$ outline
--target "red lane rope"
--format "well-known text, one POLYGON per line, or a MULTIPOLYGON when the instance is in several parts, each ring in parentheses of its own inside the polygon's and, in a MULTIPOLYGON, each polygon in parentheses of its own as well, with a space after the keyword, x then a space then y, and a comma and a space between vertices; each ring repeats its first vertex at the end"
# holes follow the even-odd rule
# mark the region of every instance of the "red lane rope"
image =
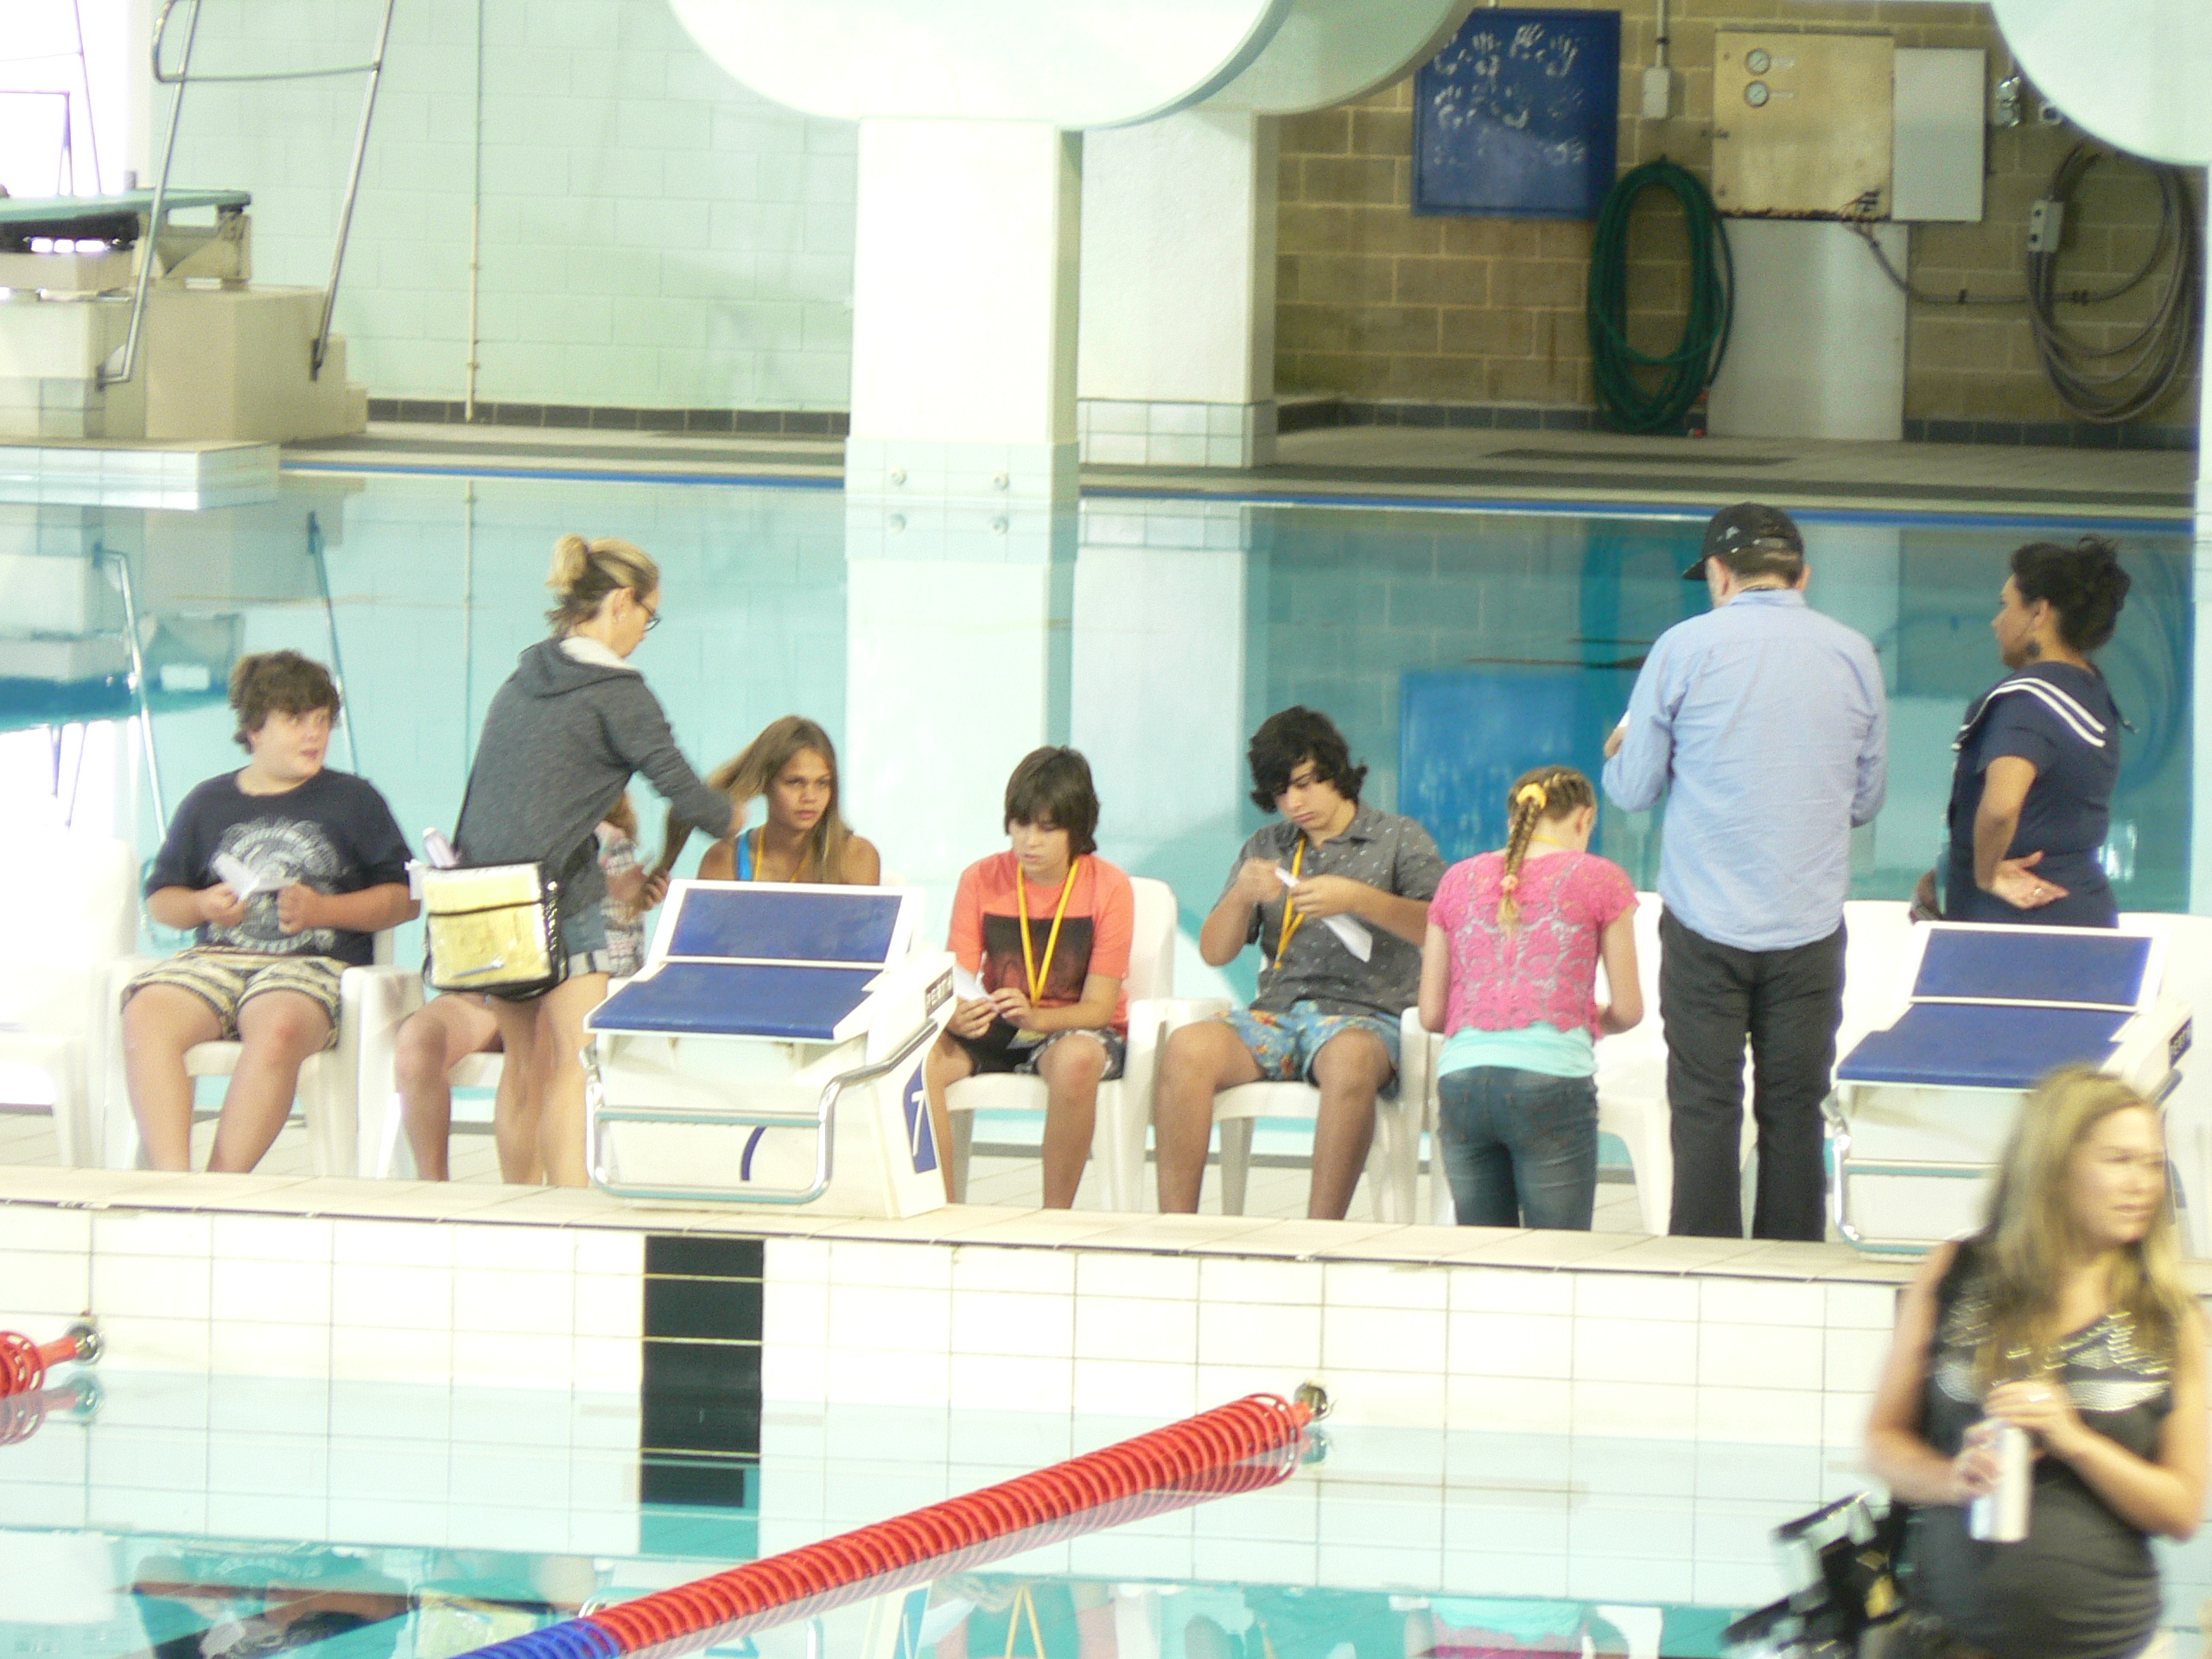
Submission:
POLYGON ((50 1365, 91 1359, 98 1354, 97 1341, 89 1326, 78 1326, 64 1337, 44 1344, 35 1344, 29 1338, 15 1332, 0 1332, 0 1397, 32 1393, 42 1389, 50 1365))
POLYGON ((609 1659, 616 1654, 670 1659, 768 1624, 780 1624, 1103 1528, 1280 1483, 1294 1471, 1311 1409, 1270 1395, 1255 1395, 1099 1451, 887 1521, 480 1649, 476 1659, 609 1659))

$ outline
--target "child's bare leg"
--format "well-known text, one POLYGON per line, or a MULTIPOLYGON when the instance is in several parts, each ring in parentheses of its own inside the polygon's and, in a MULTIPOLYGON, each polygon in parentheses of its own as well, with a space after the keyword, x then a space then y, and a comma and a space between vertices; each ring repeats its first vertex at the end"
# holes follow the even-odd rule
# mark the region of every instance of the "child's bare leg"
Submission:
POLYGON ((951 1123, 944 1096, 950 1084, 970 1076, 976 1068, 971 1055, 948 1033, 940 1033, 925 1062, 924 1081, 939 1167, 949 1201, 957 1203, 964 1200, 965 1173, 955 1170, 951 1123))
POLYGON ((1053 1043, 1038 1063, 1038 1073, 1047 1084, 1047 1115, 1042 1148, 1044 1208, 1071 1209, 1091 1148, 1095 1124, 1096 1092, 1109 1058, 1104 1047, 1094 1039, 1077 1033, 1053 1043))
POLYGON ((332 1027, 330 1017, 317 999, 294 990, 270 990, 249 998, 240 1005, 238 1018, 242 1052, 226 1093, 208 1166, 211 1172, 244 1173, 253 1169, 280 1133, 293 1106, 301 1065, 327 1045, 332 1027))
POLYGON ((448 1145, 451 1116, 450 1071, 462 1058, 492 1046, 499 1039, 498 1020, 474 997, 448 995, 437 997, 402 1023, 396 1041, 396 1069, 404 1128, 419 1179, 448 1179, 448 1145))
POLYGON ((220 1039, 223 1029, 214 1010, 199 996, 175 986, 149 983, 132 995, 122 1011, 127 1089, 149 1168, 181 1172, 189 1169, 194 1086, 185 1070, 186 1052, 197 1044, 220 1039))

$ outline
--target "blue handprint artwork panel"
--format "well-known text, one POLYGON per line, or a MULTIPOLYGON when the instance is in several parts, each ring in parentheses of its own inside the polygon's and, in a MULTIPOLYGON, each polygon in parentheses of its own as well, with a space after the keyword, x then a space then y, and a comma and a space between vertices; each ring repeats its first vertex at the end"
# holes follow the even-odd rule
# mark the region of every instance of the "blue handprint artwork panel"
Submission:
POLYGON ((1452 41, 1419 72, 1416 85, 1413 193, 1414 211, 1510 217, 1594 218, 1615 177, 1620 66, 1619 12, 1496 8, 1474 11, 1452 41))

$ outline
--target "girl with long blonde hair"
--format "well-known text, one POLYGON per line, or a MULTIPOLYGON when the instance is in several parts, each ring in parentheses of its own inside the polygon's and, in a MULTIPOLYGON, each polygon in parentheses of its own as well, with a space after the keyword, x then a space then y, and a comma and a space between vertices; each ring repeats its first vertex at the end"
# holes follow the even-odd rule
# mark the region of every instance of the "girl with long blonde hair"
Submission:
POLYGON ((2207 1478, 2206 1328, 2180 1266, 2160 1114, 2122 1080, 2075 1065, 2055 1072, 2024 1102, 1980 1233, 1933 1252, 1905 1294, 1867 1433, 1869 1466, 1914 1513, 1906 1548, 1914 1608, 1949 1641, 1997 1659, 2113 1659, 2154 1651, 2161 1604, 2151 1536, 2188 1539, 2203 1511, 2207 1478), (2031 1435, 2035 1459, 2028 1536, 2019 1542, 1993 1546, 1970 1538, 1967 1506, 1995 1486, 1999 1472, 1994 1442, 2006 1423, 2031 1435))
POLYGON ((1425 1028, 1448 1035, 1438 1064, 1440 1150, 1460 1224, 1588 1230, 1594 1209, 1598 1147, 1594 1038, 1633 1027, 1643 1016, 1634 938, 1635 892, 1625 871, 1587 850, 1598 810, 1592 780, 1572 767, 1548 765, 1525 773, 1510 789, 1506 847, 1452 866, 1431 903, 1418 1005, 1425 1028), (1612 998, 1603 1007, 1594 1000, 1595 973, 1603 960, 1612 998))
MULTIPOLYGON (((836 748, 821 726, 802 716, 788 715, 770 723, 742 753, 709 774, 707 783, 732 804, 734 833, 708 849, 698 868, 700 879, 875 885, 880 880, 880 855, 868 840, 853 834, 842 817, 836 748), (755 798, 766 798, 766 822, 750 830, 742 828, 747 807, 755 798)), ((672 808, 667 817, 662 853, 654 874, 659 879, 672 870, 691 832, 692 824, 672 808)))

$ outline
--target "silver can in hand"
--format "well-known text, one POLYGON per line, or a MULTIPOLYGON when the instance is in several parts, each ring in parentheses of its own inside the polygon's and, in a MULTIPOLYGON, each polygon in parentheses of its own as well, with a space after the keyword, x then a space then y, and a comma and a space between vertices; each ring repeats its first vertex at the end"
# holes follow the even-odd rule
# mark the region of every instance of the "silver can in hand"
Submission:
POLYGON ((1977 1541, 2002 1543, 2020 1541, 2027 1536, 2033 1483, 2030 1440, 2027 1431, 2011 1422, 1998 1423, 1993 1446, 1999 1465, 1997 1483, 1990 1492, 1974 1500, 1969 1509, 1968 1529, 1970 1535, 1977 1541))

